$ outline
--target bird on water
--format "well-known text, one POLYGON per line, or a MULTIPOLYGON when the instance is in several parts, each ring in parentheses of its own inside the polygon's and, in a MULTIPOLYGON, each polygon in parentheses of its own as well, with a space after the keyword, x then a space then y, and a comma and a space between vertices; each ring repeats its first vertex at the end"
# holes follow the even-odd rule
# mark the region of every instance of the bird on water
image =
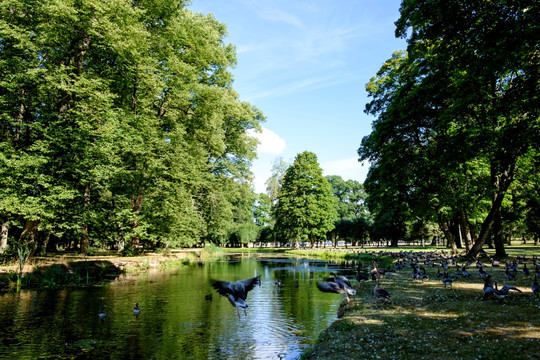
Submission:
POLYGON ((247 315, 246 308, 247 310, 248 306, 245 301, 246 301, 248 292, 252 290, 256 284, 260 285, 260 276, 250 278, 234 282, 224 281, 215 281, 211 284, 218 292, 221 295, 227 298, 233 307, 235 307, 239 320, 240 316, 239 308, 243 309, 246 317, 247 315))

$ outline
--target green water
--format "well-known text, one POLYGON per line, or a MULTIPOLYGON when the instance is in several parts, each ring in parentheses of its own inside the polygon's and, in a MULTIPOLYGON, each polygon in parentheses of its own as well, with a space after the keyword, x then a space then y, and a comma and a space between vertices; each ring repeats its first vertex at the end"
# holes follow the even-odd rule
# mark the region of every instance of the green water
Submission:
POLYGON ((0 295, 0 359, 281 359, 296 359, 335 318, 342 295, 319 292, 315 284, 333 271, 345 272, 353 267, 321 261, 282 259, 246 259, 191 265, 172 271, 132 276, 122 276, 109 285, 91 288, 30 291, 0 295), (210 285, 212 280, 232 281, 252 277, 260 274, 262 283, 249 293, 247 316, 242 313, 240 319, 227 299, 217 294, 210 285), (106 306, 107 315, 103 321, 97 317, 102 305, 106 306), (138 317, 133 316, 132 309, 137 301, 142 311, 138 317), (213 294, 211 301, 204 298, 207 294, 213 294), (281 282, 281 287, 275 284, 277 277, 281 282))

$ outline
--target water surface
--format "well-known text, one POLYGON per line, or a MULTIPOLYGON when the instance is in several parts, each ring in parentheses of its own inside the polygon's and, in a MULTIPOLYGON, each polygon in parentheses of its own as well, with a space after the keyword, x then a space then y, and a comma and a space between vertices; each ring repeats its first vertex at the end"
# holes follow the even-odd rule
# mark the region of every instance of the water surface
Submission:
POLYGON ((122 276, 112 283, 105 286, 77 289, 42 290, 0 295, 0 359, 96 359, 100 358, 123 359, 296 359, 335 318, 342 295, 323 293, 316 288, 316 282, 325 278, 330 271, 346 272, 346 266, 328 262, 302 259, 237 259, 237 260, 188 265, 177 270, 134 276, 122 276), (249 293, 247 317, 241 312, 241 319, 225 297, 219 296, 210 284, 212 280, 233 281, 261 275, 261 284, 249 293), (143 312, 137 317, 133 316, 132 309, 137 301, 143 312), (102 305, 106 306, 107 317, 102 321, 97 317, 102 305), (204 300, 207 294, 213 294, 212 300, 204 300), (281 284, 275 285, 278 278, 281 284))

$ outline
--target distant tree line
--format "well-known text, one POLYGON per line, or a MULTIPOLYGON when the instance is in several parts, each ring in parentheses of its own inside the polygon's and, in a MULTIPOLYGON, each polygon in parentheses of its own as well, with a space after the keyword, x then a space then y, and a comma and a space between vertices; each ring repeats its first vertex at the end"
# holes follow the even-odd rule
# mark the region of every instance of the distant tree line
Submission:
POLYGON ((145 1, 15 1, 1 1, 0 12, 0 172, 0 253, 11 245, 32 247, 38 251, 53 250, 60 246, 87 252, 93 247, 111 247, 133 252, 140 248, 195 246, 207 241, 218 243, 257 236, 252 214, 254 194, 251 188, 251 160, 255 157, 256 141, 245 133, 249 129, 260 130, 262 112, 237 98, 229 69, 237 63, 234 47, 224 43, 227 28, 211 16, 192 13, 185 8, 187 2, 175 0, 145 1))

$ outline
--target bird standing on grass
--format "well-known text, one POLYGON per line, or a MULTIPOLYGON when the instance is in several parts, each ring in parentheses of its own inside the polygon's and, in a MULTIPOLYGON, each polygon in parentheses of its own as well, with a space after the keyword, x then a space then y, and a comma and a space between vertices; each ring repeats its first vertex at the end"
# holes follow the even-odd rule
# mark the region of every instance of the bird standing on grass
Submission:
POLYGON ((379 301, 381 298, 383 305, 387 300, 391 300, 390 293, 385 289, 381 287, 380 286, 380 285, 378 281, 377 282, 374 289, 374 301, 376 305, 379 301))
POLYGON ((240 318, 239 308, 242 308, 244 310, 244 314, 247 316, 246 310, 248 306, 245 302, 248 292, 252 290, 256 284, 260 284, 260 277, 258 276, 256 277, 250 278, 234 282, 224 281, 215 281, 211 284, 218 292, 220 295, 225 296, 236 310, 239 320, 240 318))
POLYGON ((141 310, 139 306, 139 303, 136 303, 135 307, 133 309, 133 315, 137 317, 138 317, 139 313, 140 315, 141 310))
POLYGON ((535 296, 539 296, 540 294, 540 286, 537 280, 537 275, 535 275, 534 281, 532 287, 531 285, 531 289, 533 293, 535 296))

